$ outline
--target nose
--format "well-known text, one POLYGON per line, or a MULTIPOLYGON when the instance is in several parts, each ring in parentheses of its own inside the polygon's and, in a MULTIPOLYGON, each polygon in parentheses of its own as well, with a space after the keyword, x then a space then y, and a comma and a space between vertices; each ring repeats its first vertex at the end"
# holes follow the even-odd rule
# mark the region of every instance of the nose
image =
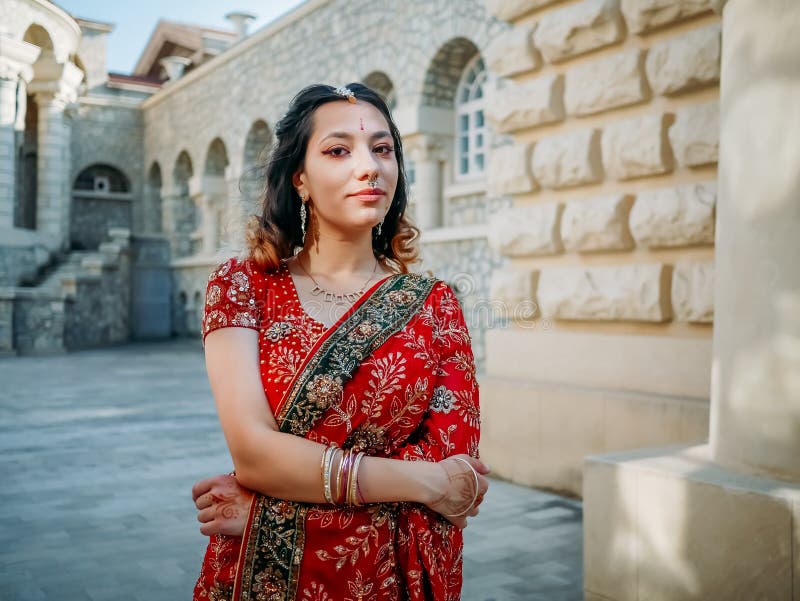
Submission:
POLYGON ((371 149, 364 149, 357 153, 356 166, 356 174, 359 181, 363 181, 376 180, 378 177, 379 165, 376 158, 371 151, 371 149))

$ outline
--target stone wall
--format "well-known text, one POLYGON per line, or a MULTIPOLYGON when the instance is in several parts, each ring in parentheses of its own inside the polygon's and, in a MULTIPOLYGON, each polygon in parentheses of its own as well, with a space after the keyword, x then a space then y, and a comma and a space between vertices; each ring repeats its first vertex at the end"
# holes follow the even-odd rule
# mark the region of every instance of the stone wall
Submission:
MULTIPOLYGON (((129 201, 130 221, 126 224, 117 219, 109 222, 108 227, 128 227, 135 235, 143 231, 144 219, 142 202, 144 170, 143 155, 143 125, 142 114, 137 105, 142 99, 139 94, 127 93, 127 97, 117 97, 110 91, 96 90, 92 95, 80 99, 78 111, 72 121, 71 152, 72 163, 70 189, 81 171, 95 164, 110 165, 124 174, 130 184, 129 201)), ((81 207, 81 200, 73 201, 73 226, 79 223, 89 223, 88 238, 97 239, 97 232, 91 228, 93 206, 81 207)), ((101 237, 108 231, 107 227, 100 232, 101 237)), ((84 236, 78 231, 79 238, 84 236)))
MULTIPOLYGON (((515 327, 491 333, 487 346, 488 357, 527 356, 530 361, 490 361, 484 381, 488 423, 507 419, 493 397, 514 392, 536 406, 549 394, 541 387, 589 386, 578 400, 569 400, 578 422, 559 439, 545 438, 544 429, 531 433, 532 462, 558 456, 573 458, 549 473, 522 468, 500 448, 509 432, 492 425, 486 446, 500 475, 580 494, 580 460, 586 453, 642 446, 644 441, 633 433, 653 410, 685 416, 687 423, 652 436, 652 443, 685 441, 704 434, 707 412, 711 327, 713 320, 713 248, 719 125, 720 25, 709 0, 519 0, 514 2, 486 1, 489 11, 513 25, 513 31, 487 49, 488 66, 498 75, 490 92, 490 124, 509 136, 509 143, 490 156, 489 187, 513 195, 513 206, 492 215, 488 237, 492 248, 511 263, 514 278, 506 266, 493 276, 491 301, 511 305, 527 300, 539 309, 532 320, 514 319, 515 327), (607 364, 606 352, 633 356, 635 347, 663 361, 658 367, 631 361, 616 365, 602 378, 589 377, 591 362, 607 364), (609 435, 611 409, 630 424, 628 436, 609 435), (599 438, 578 424, 581 403, 594 416, 599 438), (610 400, 620 389, 633 394, 625 414, 610 400), (668 382, 675 376, 699 383, 689 390, 668 382), (688 413, 680 408, 688 401, 700 411, 688 413), (648 378, 630 370, 645 368, 648 378), (667 394, 659 401, 652 394, 667 394), (530 362, 547 362, 546 368, 530 362)), ((569 419, 570 413, 552 414, 550 420, 569 419)))

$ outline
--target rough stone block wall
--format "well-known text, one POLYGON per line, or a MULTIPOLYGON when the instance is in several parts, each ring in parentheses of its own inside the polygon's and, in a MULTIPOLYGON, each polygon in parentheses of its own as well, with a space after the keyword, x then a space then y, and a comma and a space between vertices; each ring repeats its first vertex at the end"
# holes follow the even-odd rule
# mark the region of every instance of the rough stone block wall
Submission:
POLYGON ((493 275, 492 297, 500 302, 525 298, 539 306, 538 317, 552 320, 557 328, 603 333, 638 332, 671 336, 710 337, 713 318, 713 254, 719 124, 720 24, 709 0, 580 0, 569 2, 486 2, 489 11, 512 24, 513 31, 491 47, 498 77, 490 96, 498 101, 490 116, 496 128, 510 135, 510 143, 495 154, 500 164, 489 170, 488 189, 512 195, 514 206, 493 216, 489 231, 489 244, 518 270, 516 278, 493 275))

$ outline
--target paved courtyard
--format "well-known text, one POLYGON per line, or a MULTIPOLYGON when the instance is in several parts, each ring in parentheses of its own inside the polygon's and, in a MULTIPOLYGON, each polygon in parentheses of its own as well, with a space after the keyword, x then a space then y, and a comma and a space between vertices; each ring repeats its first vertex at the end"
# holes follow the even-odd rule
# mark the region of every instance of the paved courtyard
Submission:
MULTIPOLYGON (((196 521, 189 487, 199 478, 231 469, 205 375, 200 341, 173 341, 162 343, 138 344, 46 357, 2 358, 0 364, 0 598, 4 601, 177 601, 190 599, 205 544, 196 521)), ((466 530, 464 601, 580 601, 582 597, 581 503, 494 480, 479 517, 466 530)))

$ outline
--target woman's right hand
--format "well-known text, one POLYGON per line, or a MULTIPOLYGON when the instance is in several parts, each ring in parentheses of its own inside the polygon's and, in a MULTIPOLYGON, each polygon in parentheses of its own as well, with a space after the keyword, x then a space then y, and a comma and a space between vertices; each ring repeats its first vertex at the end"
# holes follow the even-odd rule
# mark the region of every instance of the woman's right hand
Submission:
POLYGON ((467 524, 467 518, 478 515, 480 505, 489 487, 489 480, 484 476, 490 472, 489 467, 479 460, 466 454, 459 454, 433 464, 437 469, 434 475, 431 498, 425 504, 431 509, 442 515, 456 526, 463 529, 467 524), (477 497, 475 475, 469 465, 473 468, 477 476, 477 497))
POLYGON ((253 492, 241 486, 232 474, 227 474, 201 480, 194 484, 192 491, 193 499, 198 510, 197 519, 203 524, 200 529, 201 533, 207 536, 217 535, 236 536, 242 536, 245 528, 250 506, 253 496, 253 492))

